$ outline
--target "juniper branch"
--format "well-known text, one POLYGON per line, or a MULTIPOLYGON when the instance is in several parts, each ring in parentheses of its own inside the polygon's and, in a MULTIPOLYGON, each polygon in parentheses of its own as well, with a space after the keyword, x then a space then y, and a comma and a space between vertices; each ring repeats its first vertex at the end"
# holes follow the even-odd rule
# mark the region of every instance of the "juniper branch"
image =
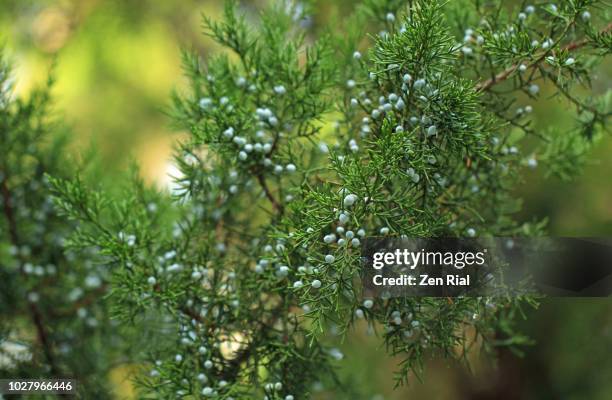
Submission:
MULTIPOLYGON (((484 81, 476 84, 475 89, 479 92, 487 91, 492 87, 507 80, 519 67, 522 63, 516 63, 495 75, 495 76, 484 81)), ((590 40, 587 38, 581 40, 572 42, 562 47, 562 51, 572 51, 577 50, 589 44, 590 40)), ((549 52, 545 52, 535 60, 535 61, 529 64, 528 68, 533 68, 539 65, 545 58, 549 52)), ((610 23, 599 32, 602 34, 609 33, 612 29, 612 23, 610 23)))

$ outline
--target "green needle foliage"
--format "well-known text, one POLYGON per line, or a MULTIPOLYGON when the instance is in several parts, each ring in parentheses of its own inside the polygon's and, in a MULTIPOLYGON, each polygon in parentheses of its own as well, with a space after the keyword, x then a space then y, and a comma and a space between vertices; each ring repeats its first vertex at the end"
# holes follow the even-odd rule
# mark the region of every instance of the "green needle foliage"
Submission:
POLYGON ((597 97, 589 88, 594 68, 610 53, 610 26, 600 26, 590 13, 605 14, 603 1, 576 0, 511 8, 503 1, 425 1, 365 0, 342 25, 342 34, 312 35, 302 7, 279 7, 265 11, 258 26, 249 25, 229 1, 223 22, 204 19, 205 33, 229 51, 203 62, 196 54, 184 53, 184 65, 191 91, 173 96, 172 118, 179 129, 189 131, 189 138, 177 146, 175 161, 179 171, 171 196, 134 178, 115 195, 47 168, 60 211, 77 225, 66 245, 78 256, 103 268, 115 317, 153 335, 134 352, 140 367, 135 374, 143 398, 298 399, 310 397, 314 389, 323 387, 349 397, 357 395, 342 386, 333 373, 343 358, 335 336, 349 334, 357 323, 380 335, 389 354, 401 357, 397 375, 398 385, 423 371, 423 361, 432 354, 464 360, 472 347, 517 346, 528 341, 511 328, 523 305, 536 304, 532 298, 366 298, 362 292, 359 256, 364 236, 503 236, 543 234, 546 224, 518 222, 513 215, 521 208, 514 191, 525 169, 547 163, 549 173, 569 179, 578 172, 592 143, 605 131, 610 112, 609 92, 597 97), (544 93, 566 99, 575 117, 575 126, 562 132, 535 129, 534 110, 544 93))
POLYGON ((51 189, 46 174, 52 174, 58 178, 74 176, 64 155, 67 151, 65 130, 51 114, 49 90, 51 83, 33 92, 28 100, 15 97, 10 69, 0 50, 0 314, 0 378, 35 378, 66 377, 79 380, 78 392, 84 398, 111 398, 105 375, 117 361, 117 355, 123 339, 114 323, 104 297, 111 290, 108 284, 109 270, 93 262, 93 253, 64 251, 63 243, 76 226, 58 215, 51 199, 51 189))

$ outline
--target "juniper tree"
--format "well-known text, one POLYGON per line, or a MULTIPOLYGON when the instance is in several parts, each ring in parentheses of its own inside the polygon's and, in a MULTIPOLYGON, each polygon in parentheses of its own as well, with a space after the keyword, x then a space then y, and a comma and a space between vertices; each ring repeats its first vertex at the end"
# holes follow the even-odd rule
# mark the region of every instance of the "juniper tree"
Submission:
POLYGON ((198 55, 187 52, 182 56, 191 91, 174 95, 172 117, 178 128, 189 132, 189 139, 178 144, 175 161, 180 171, 172 197, 135 179, 117 197, 77 180, 50 178, 62 213, 79 224, 67 245, 79 254, 93 248, 109 276, 114 315, 127 323, 143 324, 159 315, 157 338, 140 347, 147 360, 135 376, 144 397, 174 398, 186 397, 294 399, 309 397, 317 381, 331 390, 339 388, 333 372, 344 356, 336 347, 338 338, 365 324, 381 337, 389 354, 402 357, 397 376, 399 384, 407 380, 411 371, 420 374, 424 359, 431 353, 463 360, 472 346, 520 345, 526 339, 512 329, 512 322, 533 299, 507 296, 492 298, 366 298, 360 282, 360 250, 364 237, 503 236, 542 234, 546 224, 518 222, 514 216, 521 206, 513 191, 525 170, 545 163, 549 172, 567 179, 574 175, 593 141, 604 131, 609 112, 609 92, 598 99, 589 87, 594 67, 610 53, 610 28, 594 20, 604 3, 582 0, 512 7, 500 1, 423 1, 365 0, 343 26, 344 34, 328 33, 315 37, 302 26, 304 8, 278 7, 264 12, 259 25, 249 25, 230 1, 221 22, 204 19, 205 33, 228 51, 202 61, 198 55), (535 128, 533 112, 545 90, 571 104, 576 126, 562 133, 535 128))

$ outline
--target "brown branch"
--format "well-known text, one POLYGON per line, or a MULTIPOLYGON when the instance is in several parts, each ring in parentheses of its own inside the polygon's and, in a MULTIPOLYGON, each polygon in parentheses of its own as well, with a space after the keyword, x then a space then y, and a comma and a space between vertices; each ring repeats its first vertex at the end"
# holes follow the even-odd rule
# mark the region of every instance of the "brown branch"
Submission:
MULTIPOLYGON (((521 64, 514 64, 505 70, 500 72, 493 77, 476 85, 475 88, 477 92, 485 91, 497 84, 506 80, 521 64)), ((589 39, 583 39, 578 41, 572 42, 562 48, 563 51, 573 51, 585 46, 589 43, 589 39)), ((546 52, 528 67, 532 68, 537 66, 544 58, 548 52, 546 52)), ((612 31, 612 23, 610 23, 599 33, 606 33, 612 31)))
POLYGON ((268 186, 267 185, 264 175, 261 173, 256 173, 256 177, 266 196, 272 205, 275 210, 280 214, 282 215, 284 211, 283 205, 279 203, 277 199, 273 196, 268 186))
POLYGON ((13 245, 17 246, 19 242, 18 237, 17 229, 17 225, 14 216, 14 212, 12 206, 11 196, 8 187, 6 183, 8 178, 5 173, 5 175, 0 187, 2 195, 3 201, 3 209, 7 220, 9 233, 13 245))
POLYGON ((37 336, 42 348, 46 358, 50 366, 51 372, 54 376, 58 376, 59 374, 51 349, 51 344, 49 343, 48 334, 46 330, 42 314, 34 302, 30 302, 30 310, 34 324, 36 328, 37 336))

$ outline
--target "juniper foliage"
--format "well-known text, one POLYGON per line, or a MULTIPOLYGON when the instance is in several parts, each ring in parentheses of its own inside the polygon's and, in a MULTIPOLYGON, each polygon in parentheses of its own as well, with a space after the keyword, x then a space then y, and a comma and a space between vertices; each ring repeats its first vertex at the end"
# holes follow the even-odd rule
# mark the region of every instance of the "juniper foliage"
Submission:
POLYGON ((344 32, 318 35, 306 28, 304 8, 282 6, 265 11, 258 26, 248 24, 233 2, 227 2, 224 21, 204 20, 205 33, 229 51, 203 61, 198 55, 185 52, 182 57, 191 92, 174 94, 171 116, 178 128, 189 132, 189 139, 178 144, 175 159, 179 171, 171 196, 144 184, 135 176, 117 196, 49 169, 57 207, 76 229, 66 244, 74 254, 101 266, 113 306, 113 315, 124 323, 149 328, 155 336, 133 358, 142 365, 135 375, 143 398, 308 398, 319 382, 338 395, 354 396, 336 380, 334 371, 343 358, 337 338, 364 327, 381 336, 388 353, 402 358, 397 375, 398 384, 405 383, 412 373, 422 374, 424 359, 433 354, 464 360, 472 347, 517 346, 528 341, 511 327, 525 305, 536 304, 532 298, 364 298, 359 280, 361 240, 368 236, 505 236, 542 234, 546 224, 518 222, 514 216, 521 206, 513 191, 525 170, 543 163, 549 173, 568 179, 575 175, 593 143, 604 133, 610 113, 610 91, 598 97, 590 87, 594 69, 610 52, 610 25, 602 26, 591 12, 606 21, 603 2, 583 0, 513 7, 502 1, 426 1, 364 0, 343 25, 344 32), (557 96, 571 105, 576 126, 562 133, 536 128, 533 110, 545 95, 557 96))
POLYGON ((13 92, 14 81, 9 64, 0 48, 0 337, 0 378, 26 378, 73 377, 81 382, 77 390, 83 398, 111 398, 110 388, 105 376, 119 360, 119 348, 125 349, 121 330, 111 321, 109 307, 103 297, 111 291, 108 283, 109 271, 94 262, 94 252, 82 251, 78 252, 64 251, 64 241, 76 226, 58 215, 52 201, 50 184, 46 174, 51 174, 57 178, 72 178, 74 173, 69 167, 70 163, 65 156, 68 132, 51 110, 50 88, 53 81, 50 77, 46 85, 36 90, 26 99, 18 97, 13 92))

